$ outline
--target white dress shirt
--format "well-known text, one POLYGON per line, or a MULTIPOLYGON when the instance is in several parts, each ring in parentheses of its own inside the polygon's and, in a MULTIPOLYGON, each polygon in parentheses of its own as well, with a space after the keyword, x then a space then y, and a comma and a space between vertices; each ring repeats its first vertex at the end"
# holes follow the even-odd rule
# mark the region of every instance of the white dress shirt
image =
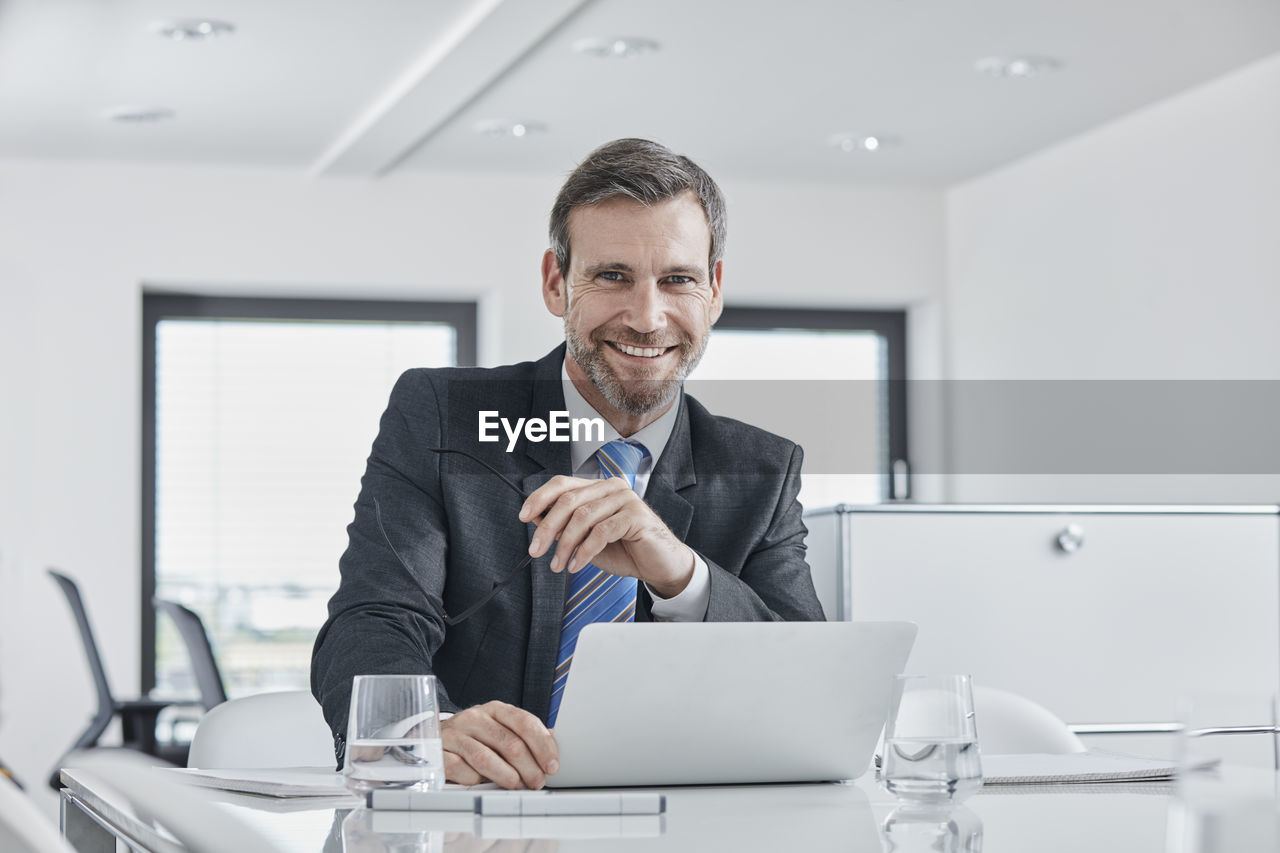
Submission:
MULTIPOLYGON (((596 451, 605 444, 622 436, 589 404, 569 378, 563 363, 561 371, 566 409, 570 418, 600 418, 604 424, 604 440, 574 441, 570 443, 571 464, 574 476, 590 479, 603 478, 603 472, 595 457, 596 451)), ((684 590, 672 598, 662 598, 645 584, 653 600, 651 615, 655 621, 702 621, 705 617, 709 599, 709 570, 703 558, 695 552, 693 576, 684 590)), ((633 489, 643 498, 646 493, 650 475, 666 447, 676 424, 679 404, 677 400, 656 420, 625 440, 644 445, 649 455, 641 461, 633 489)))

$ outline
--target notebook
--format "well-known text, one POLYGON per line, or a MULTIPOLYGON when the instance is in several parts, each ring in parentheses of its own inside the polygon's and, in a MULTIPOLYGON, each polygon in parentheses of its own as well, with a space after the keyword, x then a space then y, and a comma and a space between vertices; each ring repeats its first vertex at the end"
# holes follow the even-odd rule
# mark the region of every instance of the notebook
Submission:
POLYGON ((1080 753, 1046 754, 982 755, 984 785, 1024 785, 1170 781, 1176 776, 1176 767, 1173 761, 1097 751, 1080 753))
POLYGON ((649 623, 589 625, 580 634, 555 729, 561 768, 548 779, 548 787, 571 787, 802 782, 853 779, 865 772, 887 717, 894 677, 903 670, 916 635, 916 625, 905 623, 772 623, 649 623))

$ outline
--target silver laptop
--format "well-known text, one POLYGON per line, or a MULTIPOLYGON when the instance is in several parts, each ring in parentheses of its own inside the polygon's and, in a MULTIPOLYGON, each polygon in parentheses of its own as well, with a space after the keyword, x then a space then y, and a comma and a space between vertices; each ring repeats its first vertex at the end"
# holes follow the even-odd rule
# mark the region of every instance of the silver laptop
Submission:
POLYGON ((894 676, 902 672, 916 635, 916 625, 907 623, 779 623, 650 623, 589 625, 581 631, 555 728, 562 768, 548 779, 548 787, 569 787, 799 782, 853 779, 865 772, 888 714, 894 676))

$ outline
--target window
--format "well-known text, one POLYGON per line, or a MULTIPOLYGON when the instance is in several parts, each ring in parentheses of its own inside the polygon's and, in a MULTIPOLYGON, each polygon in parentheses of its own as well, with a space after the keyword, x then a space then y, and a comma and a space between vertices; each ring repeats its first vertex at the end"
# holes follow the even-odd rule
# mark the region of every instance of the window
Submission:
POLYGON ((906 495, 891 473, 904 467, 907 459, 905 311, 805 310, 737 307, 724 309, 702 362, 691 376, 689 390, 715 413, 733 416, 801 442, 806 452, 801 501, 809 508, 843 502, 872 503, 906 495))
POLYGON ((337 585, 337 565, 367 456, 394 380, 408 367, 475 364, 475 304, 209 298, 148 293, 144 298, 143 682, 167 697, 194 695, 184 646, 166 619, 156 625, 151 595, 180 601, 202 615, 230 695, 307 686, 312 642, 326 615, 325 603, 337 585))

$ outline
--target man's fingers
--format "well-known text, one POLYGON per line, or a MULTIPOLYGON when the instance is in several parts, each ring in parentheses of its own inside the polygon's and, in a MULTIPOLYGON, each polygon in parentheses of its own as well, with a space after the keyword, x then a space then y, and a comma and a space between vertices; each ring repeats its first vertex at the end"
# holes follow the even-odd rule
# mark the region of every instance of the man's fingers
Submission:
POLYGON ((477 738, 493 751, 508 765, 513 768, 525 786, 534 789, 540 789, 545 783, 545 774, 534 757, 521 735, 490 717, 482 721, 482 728, 477 738))
POLYGON ((474 784, 479 781, 490 780, 506 788, 522 788, 522 781, 518 772, 483 742, 486 722, 493 724, 487 712, 479 706, 458 713, 441 723, 441 733, 446 759, 446 779, 466 784, 474 784), (477 778, 467 783, 462 780, 472 778, 462 769, 456 769, 453 776, 449 771, 451 755, 476 774, 477 778))
POLYGON ((589 534, 578 546, 567 566, 568 571, 575 572, 581 569, 588 563, 595 562, 599 554, 609 545, 621 539, 629 527, 627 520, 619 513, 594 525, 589 534))
POLYGON ((452 752, 446 750, 444 754, 445 772, 446 780, 460 785, 476 785, 486 780, 460 756, 452 752))
MULTIPOLYGON (((556 554, 551 563, 552 570, 557 571, 567 568, 581 568, 603 545, 598 546, 586 559, 579 554, 570 567, 571 559, 587 537, 600 525, 622 513, 634 501, 639 499, 633 491, 616 491, 600 498, 578 502, 570 513, 558 536, 556 554)), ((620 528, 615 523, 605 526, 605 533, 620 528)))
POLYGON ((547 552, 552 544, 559 538, 561 530, 571 514, 581 504, 608 492, 603 488, 607 481, 566 478, 567 483, 557 483, 557 477, 532 494, 526 506, 532 506, 536 515, 542 516, 537 522, 537 529, 531 541, 529 552, 531 556, 538 557, 547 552), (535 498, 545 497, 550 499, 533 503, 535 498), (545 496, 539 494, 546 490, 545 496))
POLYGON ((525 710, 509 705, 501 704, 493 710, 495 719, 519 735, 545 775, 552 775, 559 770, 558 747, 553 736, 540 719, 525 710))
POLYGON ((517 789, 526 787, 518 771, 482 741, 470 736, 463 736, 454 746, 452 751, 476 771, 480 776, 493 782, 506 789, 517 789))
MULTIPOLYGON (((580 506, 618 494, 634 494, 626 485, 625 481, 612 478, 607 480, 575 480, 576 487, 566 489, 558 493, 553 503, 539 510, 542 516, 530 547, 530 554, 536 558, 548 550, 551 544, 559 539, 566 524, 580 506)), ((571 549, 565 549, 562 545, 557 548, 557 555, 560 559, 556 566, 557 570, 566 561, 571 549)))
MULTIPOLYGON (((558 757, 552 736, 537 718, 523 710, 500 702, 492 702, 459 713, 441 725, 445 751, 454 755, 480 776, 507 788, 527 787, 537 789, 544 785, 548 766, 553 766, 558 757)), ((453 778, 446 767, 446 778, 453 778)))
POLYGON ((557 475, 530 494, 523 504, 518 516, 521 521, 529 521, 541 515, 555 502, 558 497, 566 491, 586 485, 597 481, 561 475, 557 475))

